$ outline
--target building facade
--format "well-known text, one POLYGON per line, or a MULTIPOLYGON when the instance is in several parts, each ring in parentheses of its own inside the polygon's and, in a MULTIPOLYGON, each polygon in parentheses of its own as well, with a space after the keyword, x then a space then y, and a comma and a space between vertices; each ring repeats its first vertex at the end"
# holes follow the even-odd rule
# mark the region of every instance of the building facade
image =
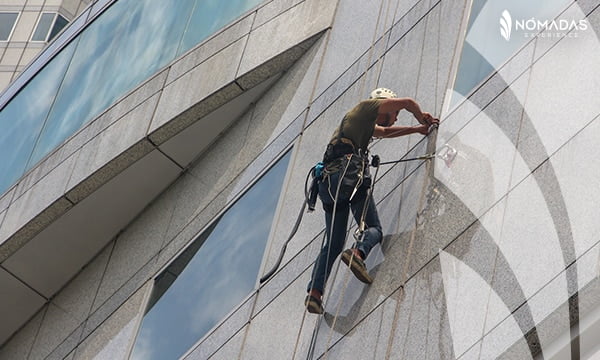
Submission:
MULTIPOLYGON (((600 297, 600 223, 595 219, 600 181, 600 159, 594 155, 600 135, 600 40, 600 11, 598 1, 396 0, 267 0, 218 2, 198 0, 99 0, 91 2, 0 95, 0 319, 0 359, 493 359, 575 359, 599 357, 600 297), (307 313, 303 303, 312 267, 324 239, 324 217, 320 206, 297 222, 305 197, 306 174, 321 158, 331 135, 345 113, 379 86, 417 100, 423 109, 439 117, 442 123, 428 134, 373 141, 369 151, 387 161, 433 156, 374 168, 374 196, 383 227, 383 240, 366 259, 375 283, 364 286, 338 261, 328 282, 322 317, 307 313), (281 260, 272 276, 259 280, 281 260)), ((417 124, 409 113, 401 112, 398 124, 417 124)), ((356 224, 350 224, 347 245, 351 245, 356 224)))
POLYGON ((1 0, 0 5, 0 89, 5 89, 11 81, 17 77, 27 65, 63 28, 89 5, 90 0, 56 0, 52 1, 40 0, 1 0))

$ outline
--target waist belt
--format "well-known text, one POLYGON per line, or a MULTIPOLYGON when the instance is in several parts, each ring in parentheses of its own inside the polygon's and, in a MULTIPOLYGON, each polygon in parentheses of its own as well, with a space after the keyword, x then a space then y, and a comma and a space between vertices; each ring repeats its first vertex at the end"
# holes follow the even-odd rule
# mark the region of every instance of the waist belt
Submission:
POLYGON ((347 154, 354 154, 359 155, 359 153, 350 139, 341 137, 334 140, 327 145, 326 151, 323 157, 323 163, 327 164, 333 161, 342 157, 347 154))

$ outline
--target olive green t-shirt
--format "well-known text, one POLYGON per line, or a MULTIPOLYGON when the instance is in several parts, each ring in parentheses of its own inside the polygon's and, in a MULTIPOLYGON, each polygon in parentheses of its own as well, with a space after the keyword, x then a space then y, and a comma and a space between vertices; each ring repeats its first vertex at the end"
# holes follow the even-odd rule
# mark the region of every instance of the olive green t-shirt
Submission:
POLYGON ((378 114, 378 110, 381 101, 377 99, 368 100, 362 101, 347 113, 344 117, 340 125, 335 131, 330 141, 331 145, 337 143, 339 137, 346 138, 352 141, 354 146, 365 151, 367 148, 374 131, 378 114))

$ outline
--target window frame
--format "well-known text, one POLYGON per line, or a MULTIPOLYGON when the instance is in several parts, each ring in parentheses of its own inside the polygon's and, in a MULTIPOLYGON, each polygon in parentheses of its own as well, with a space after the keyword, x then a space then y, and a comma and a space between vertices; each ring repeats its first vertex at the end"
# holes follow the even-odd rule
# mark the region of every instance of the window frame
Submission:
MULTIPOLYGON (((450 77, 451 80, 448 84, 448 89, 446 90, 448 94, 444 99, 440 116, 446 116, 460 107, 463 102, 465 102, 478 86, 472 89, 468 95, 463 95, 458 99, 453 99, 456 95, 455 89, 456 83, 458 77, 465 43, 468 32, 474 0, 465 0, 464 5, 462 21, 453 56, 454 61, 452 65, 450 77)), ((484 83, 487 78, 481 81, 484 83)))
POLYGON ((17 14, 17 15, 10 31, 6 39, 4 39, 0 38, 0 43, 6 43, 10 42, 20 18, 22 12, 20 11, 0 11, 0 14, 17 14))
POLYGON ((47 42, 50 42, 60 34, 64 29, 68 27, 68 26, 71 22, 68 18, 59 13, 58 12, 51 27, 49 30, 48 36, 47 38, 47 42), (56 24, 59 19, 60 18, 65 19, 65 23, 61 29, 59 29, 52 37, 52 33, 55 31, 56 24))
MULTIPOLYGON (((475 0, 465 0, 465 9, 463 12, 463 20, 461 24, 460 34, 458 38, 459 45, 455 49, 454 57, 456 60, 452 68, 451 81, 448 86, 449 95, 442 107, 442 114, 447 116, 459 108, 481 87, 494 76, 498 69, 495 69, 485 76, 477 83, 465 94, 461 94, 455 91, 456 83, 459 76, 466 39, 468 34, 475 0)), ((511 60, 521 49, 518 49, 505 59, 502 66, 511 60)), ((484 0, 487 1, 495 1, 493 0, 484 0)), ((525 43, 521 48, 525 46, 525 43)))
POLYGON ((59 16, 66 20, 66 23, 60 31, 58 31, 54 37, 58 36, 63 29, 67 27, 70 23, 69 19, 64 16, 58 12, 50 11, 43 11, 39 15, 34 28, 29 39, 30 42, 37 43, 48 43, 53 39, 48 39, 53 30, 59 16), (43 40, 35 40, 34 37, 41 22, 42 18, 45 14, 53 14, 53 16, 49 26, 46 32, 43 40))

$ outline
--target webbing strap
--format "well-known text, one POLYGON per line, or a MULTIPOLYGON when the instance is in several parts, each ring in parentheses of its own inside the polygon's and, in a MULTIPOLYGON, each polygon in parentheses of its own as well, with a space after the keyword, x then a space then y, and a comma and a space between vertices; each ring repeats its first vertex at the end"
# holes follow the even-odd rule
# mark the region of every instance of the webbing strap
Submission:
MULTIPOLYGON (((329 241, 330 243, 333 236, 333 230, 335 222, 336 212, 339 195, 340 187, 341 189, 342 180, 346 173, 348 166, 351 163, 348 161, 340 178, 337 185, 336 192, 334 198, 334 203, 331 224, 329 236, 329 241)), ((311 359, 314 355, 315 345, 318 334, 319 327, 323 317, 320 315, 313 330, 311 341, 307 355, 307 359, 311 359)), ((331 248, 331 243, 327 250, 325 273, 329 272, 328 271, 327 259, 329 259, 331 248)), ((324 295, 321 302, 324 308, 326 303, 325 301, 326 297, 324 295)), ((324 233, 324 236, 321 247, 322 248, 324 241, 328 241, 324 233)), ((307 310, 305 307, 304 314, 307 310)), ((312 289, 312 285, 308 288, 312 289)), ((317 263, 319 260, 317 257, 317 263)), ((315 279, 310 279, 313 281, 315 279)))
MULTIPOLYGON (((375 42, 377 38, 377 31, 379 27, 380 22, 383 11, 383 1, 379 10, 379 11, 373 34, 373 36, 369 50, 368 63, 369 64, 371 63, 374 47, 375 42)), ((321 321, 324 316, 319 316, 319 320, 317 321, 313 330, 313 334, 307 355, 307 359, 312 359, 314 355, 315 345, 317 336, 321 321)), ((360 89, 360 93, 364 93, 364 88, 366 77, 367 76, 363 76, 361 82, 360 89)), ((330 339, 333 331, 333 327, 332 326, 329 338, 330 339)), ((328 349, 326 349, 325 356, 327 357, 328 353, 328 349)), ((323 301, 323 306, 325 306, 325 301, 323 301)), ((340 132, 341 134, 342 127, 340 127, 340 132)), ((332 229, 333 227, 333 218, 332 220, 332 229)), ((386 22, 385 27, 387 27, 387 20, 386 22)), ((389 2, 388 4, 388 11, 389 9, 389 2)), ((344 289, 347 285, 345 283, 344 289)), ((342 123, 344 120, 342 118, 342 123)), ((327 344, 327 348, 329 347, 327 344)))

